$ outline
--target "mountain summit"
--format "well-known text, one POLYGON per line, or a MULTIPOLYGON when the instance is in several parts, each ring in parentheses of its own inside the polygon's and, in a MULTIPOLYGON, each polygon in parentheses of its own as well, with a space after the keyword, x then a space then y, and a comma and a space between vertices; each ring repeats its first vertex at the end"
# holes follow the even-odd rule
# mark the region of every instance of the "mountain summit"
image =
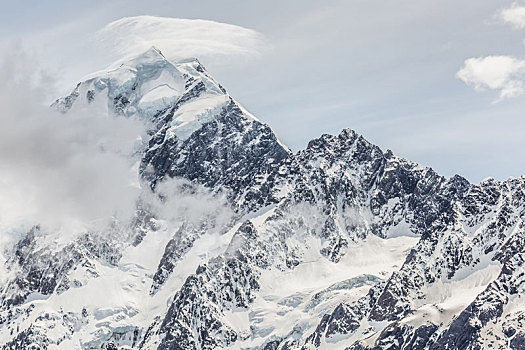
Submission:
POLYGON ((143 54, 85 78, 69 95, 56 101, 52 106, 67 116, 78 108, 101 111, 111 118, 138 118, 148 129, 136 168, 145 195, 137 204, 136 215, 130 226, 113 225, 102 232, 86 232, 61 247, 45 239, 50 234, 35 226, 14 247, 4 247, 12 277, 1 291, 0 340, 3 349, 282 349, 522 349, 525 342, 525 222, 525 177, 499 182, 491 179, 475 185, 458 175, 447 179, 430 169, 382 150, 351 129, 345 129, 338 135, 323 135, 311 141, 306 149, 293 154, 270 129, 242 108, 196 59, 170 62, 154 47, 143 54))
POLYGON ((108 115, 120 115, 139 118, 150 126, 148 144, 142 153, 141 172, 153 185, 167 176, 172 177, 182 177, 210 187, 224 186, 237 192, 257 169, 275 164, 289 155, 290 151, 275 136, 268 126, 261 123, 232 98, 221 85, 214 80, 197 59, 188 59, 176 62, 169 61, 154 47, 137 57, 119 64, 115 68, 90 75, 74 89, 69 96, 57 100, 52 106, 65 113, 78 105, 84 107, 91 104, 101 106, 108 115))

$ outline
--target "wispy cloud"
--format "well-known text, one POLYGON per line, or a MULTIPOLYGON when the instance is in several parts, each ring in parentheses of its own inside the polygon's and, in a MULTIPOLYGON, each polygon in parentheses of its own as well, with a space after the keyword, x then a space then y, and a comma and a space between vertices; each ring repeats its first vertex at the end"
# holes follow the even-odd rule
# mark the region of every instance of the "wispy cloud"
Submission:
POLYGON ((456 76, 468 85, 473 87, 477 90, 494 90, 499 92, 499 100, 514 97, 521 95, 525 92, 524 86, 525 76, 525 60, 521 60, 513 57, 505 56, 488 56, 486 57, 470 58, 465 61, 463 67, 458 71, 456 76))
POLYGON ((97 32, 94 36, 94 40, 106 49, 121 57, 140 54, 152 46, 159 48, 167 58, 174 59, 196 57, 207 62, 212 61, 216 62, 234 57, 252 57, 257 56, 264 45, 262 35, 255 31, 244 27, 207 20, 157 17, 153 16, 138 16, 123 18, 110 23, 97 32))
POLYGON ((22 225, 40 224, 50 229, 80 230, 93 223, 111 220, 114 215, 130 216, 134 210, 134 199, 138 197, 139 190, 136 185, 136 175, 131 170, 134 160, 131 156, 137 144, 137 140, 145 131, 142 124, 126 118, 110 118, 105 114, 91 110, 87 111, 78 110, 73 113, 62 115, 52 110, 43 100, 53 85, 46 74, 39 74, 38 64, 30 59, 22 52, 13 49, 0 65, 0 156, 0 230, 22 225))
POLYGON ((506 23, 509 24, 518 29, 525 29, 525 6, 522 6, 517 3, 514 3, 509 7, 502 10, 497 16, 506 23))
POLYGON ((53 86, 53 81, 24 50, 14 49, 0 61, 0 171, 0 282, 6 274, 4 251, 11 248, 34 224, 42 227, 50 245, 68 243, 87 231, 109 238, 108 227, 123 229, 114 234, 128 234, 126 227, 133 218, 139 203, 171 228, 180 226, 180 221, 195 226, 206 224, 209 232, 219 232, 230 223, 233 213, 223 192, 216 193, 181 179, 173 179, 158 183, 154 194, 141 180, 138 173, 138 167, 147 138, 147 125, 140 121, 121 116, 109 115, 103 99, 99 110, 96 102, 88 105, 77 104, 66 114, 61 114, 44 102, 53 86))

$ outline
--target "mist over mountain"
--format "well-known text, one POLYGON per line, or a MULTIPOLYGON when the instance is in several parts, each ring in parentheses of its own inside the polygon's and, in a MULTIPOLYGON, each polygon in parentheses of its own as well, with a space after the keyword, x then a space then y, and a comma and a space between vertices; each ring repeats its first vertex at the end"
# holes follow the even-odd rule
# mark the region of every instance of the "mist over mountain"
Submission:
POLYGON ((156 47, 82 79, 69 95, 57 99, 49 109, 31 101, 31 86, 17 85, 13 76, 0 96, 4 110, 1 117, 13 128, 1 131, 0 232, 0 345, 2 349, 280 349, 525 349, 525 176, 499 181, 489 178, 475 185, 459 175, 448 178, 375 145, 351 129, 313 139, 305 149, 293 153, 270 128, 238 103, 196 58, 169 60, 156 47))

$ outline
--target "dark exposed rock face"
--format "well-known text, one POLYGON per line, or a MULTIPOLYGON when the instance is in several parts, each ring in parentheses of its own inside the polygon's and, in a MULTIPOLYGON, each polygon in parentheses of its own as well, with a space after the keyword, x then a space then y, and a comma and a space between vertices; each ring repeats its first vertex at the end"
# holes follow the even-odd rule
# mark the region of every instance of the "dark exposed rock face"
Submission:
POLYGON ((415 350, 422 349, 428 349, 433 342, 431 338, 435 333, 439 326, 433 324, 423 325, 416 328, 409 326, 403 326, 396 323, 393 323, 383 330, 376 341, 374 347, 369 347, 360 343, 356 343, 347 349, 350 350, 375 350, 390 349, 394 350, 411 349, 415 350))
MULTIPOLYGON (((438 329, 434 329, 431 342, 423 346, 404 345, 406 349, 482 349, 488 346, 500 349, 506 348, 520 323, 521 311, 515 311, 510 302, 524 292, 524 279, 523 254, 525 247, 523 243, 524 229, 523 221, 525 184, 522 178, 508 180, 502 183, 488 180, 479 185, 471 186, 465 194, 455 205, 455 221, 444 230, 432 231, 432 236, 423 235, 419 243, 408 257, 403 267, 391 277, 369 316, 372 320, 398 320, 409 319, 414 310, 411 305, 417 299, 425 296, 423 287, 434 284, 437 280, 452 279, 459 272, 477 267, 482 268, 497 261, 503 265, 500 275, 455 318, 449 324, 445 323, 438 329)), ((392 348, 393 344, 407 344, 407 339, 416 336, 417 331, 406 326, 401 327, 406 334, 403 341, 394 335, 400 334, 398 322, 394 322, 383 331, 373 348, 382 349, 392 348)), ((367 348, 361 343, 356 343, 352 349, 367 348)))
POLYGON ((185 225, 177 231, 172 239, 167 244, 163 255, 160 261, 158 269, 153 278, 153 284, 150 293, 153 294, 163 285, 177 264, 192 246, 194 242, 199 236, 201 232, 195 229, 188 229, 185 225))
POLYGON ((31 327, 17 334, 15 338, 2 346, 2 350, 17 350, 21 349, 42 350, 47 350, 49 342, 45 334, 40 333, 42 332, 36 331, 31 327))
POLYGON ((35 234, 41 233, 39 227, 34 227, 27 234, 15 247, 13 258, 7 262, 7 266, 16 273, 15 279, 6 287, 2 300, 2 308, 22 304, 30 293, 39 293, 43 295, 49 295, 55 292, 60 293, 68 289, 75 284, 81 284, 81 282, 69 280, 68 273, 79 264, 95 277, 97 273, 90 261, 94 259, 114 265, 118 264, 121 254, 117 245, 110 241, 100 240, 92 234, 81 235, 78 239, 56 250, 51 247, 39 247, 36 243, 35 234))
POLYGON ((230 100, 213 120, 205 124, 185 141, 165 135, 177 106, 168 112, 164 125, 152 138, 143 158, 141 168, 145 178, 154 184, 166 177, 182 177, 211 188, 225 187, 237 193, 249 186, 253 176, 261 169, 278 163, 289 155, 288 151, 280 144, 269 127, 254 120, 248 119, 234 101, 230 100))
MULTIPOLYGON (((484 347, 479 343, 481 330, 490 322, 494 322, 499 320, 503 313, 505 305, 508 304, 509 300, 525 287, 525 276, 523 275, 525 259, 524 253, 517 253, 514 257, 510 259, 505 263, 501 272, 497 279, 488 286, 486 290, 479 294, 473 302, 452 322, 448 328, 430 349, 462 349, 480 348, 484 347)), ((518 345, 520 340, 518 335, 518 345)))
MULTIPOLYGON (((184 349, 194 347, 197 342, 200 347, 209 349, 228 346, 235 342, 238 337, 235 331, 220 321, 220 316, 224 308, 246 308, 254 299, 254 292, 259 288, 256 273, 251 267, 245 252, 241 249, 235 249, 226 257, 213 260, 206 266, 200 266, 197 270, 195 275, 189 277, 171 305, 160 328, 160 332, 166 335, 158 349, 184 349), (180 347, 180 344, 186 344, 186 347, 180 347)), ((248 221, 239 229, 238 235, 244 239, 256 238, 256 232, 252 224, 248 221)))
MULTIPOLYGON (((338 204, 347 207, 365 208, 381 219, 379 224, 371 226, 368 231, 379 236, 385 236, 387 228, 397 223, 395 216, 399 214, 397 220, 406 219, 413 230, 420 234, 425 234, 432 225, 437 225, 436 217, 451 220, 452 203, 468 189, 470 183, 458 176, 448 180, 438 175, 432 169, 420 167, 416 164, 394 156, 390 152, 384 153, 376 146, 371 144, 352 130, 346 129, 337 136, 324 135, 310 142, 306 150, 284 160, 277 169, 270 169, 264 176, 264 180, 255 182, 244 195, 248 199, 254 197, 264 200, 263 204, 273 203, 280 199, 277 195, 284 186, 291 186, 294 190, 291 196, 294 200, 322 204, 325 211, 329 212, 338 204), (389 200, 399 200, 399 204, 391 208, 385 207, 389 200)), ((363 237, 366 232, 355 232, 363 237)))

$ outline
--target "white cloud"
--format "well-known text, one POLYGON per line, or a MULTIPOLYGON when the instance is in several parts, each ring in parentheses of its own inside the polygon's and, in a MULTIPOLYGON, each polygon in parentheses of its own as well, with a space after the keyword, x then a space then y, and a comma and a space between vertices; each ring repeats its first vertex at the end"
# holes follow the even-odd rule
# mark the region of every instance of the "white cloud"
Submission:
POLYGON ((214 191, 201 185, 196 184, 184 178, 170 178, 158 183, 155 188, 155 193, 145 191, 141 199, 148 204, 149 208, 156 216, 165 220, 169 223, 175 223, 177 226, 181 222, 197 227, 207 222, 208 226, 207 229, 208 233, 216 233, 229 225, 232 221, 234 214, 228 202, 227 195, 227 191, 214 191))
POLYGON ((499 91, 499 99, 515 97, 524 93, 525 67, 525 60, 521 60, 513 57, 505 56, 489 56, 485 57, 470 58, 465 61, 463 67, 458 71, 457 77, 467 84, 473 87, 477 90, 483 90, 487 89, 499 91))
POLYGON ((515 3, 510 7, 505 9, 500 12, 499 16, 504 22, 509 24, 513 26, 518 29, 525 29, 525 6, 521 6, 515 3))
POLYGON ((134 212, 136 199, 139 193, 136 183, 136 176, 131 169, 134 161, 130 156, 136 146, 137 138, 145 132, 142 124, 126 118, 110 118, 105 114, 78 110, 65 116, 53 111, 43 99, 53 87, 53 83, 37 69, 38 65, 21 52, 12 49, 9 56, 0 65, 0 160, 0 231, 37 224, 47 229, 70 231, 89 229, 99 225, 103 225, 116 216, 126 219, 134 212))
POLYGON ((225 61, 234 57, 253 57, 258 55, 263 46, 262 35, 253 30, 234 25, 207 20, 171 18, 148 16, 124 17, 123 18, 110 23, 97 32, 94 36, 94 40, 104 48, 119 57, 137 55, 154 46, 160 49, 168 59, 177 59, 191 57, 196 57, 203 60, 207 63, 211 61, 215 62, 225 61))

